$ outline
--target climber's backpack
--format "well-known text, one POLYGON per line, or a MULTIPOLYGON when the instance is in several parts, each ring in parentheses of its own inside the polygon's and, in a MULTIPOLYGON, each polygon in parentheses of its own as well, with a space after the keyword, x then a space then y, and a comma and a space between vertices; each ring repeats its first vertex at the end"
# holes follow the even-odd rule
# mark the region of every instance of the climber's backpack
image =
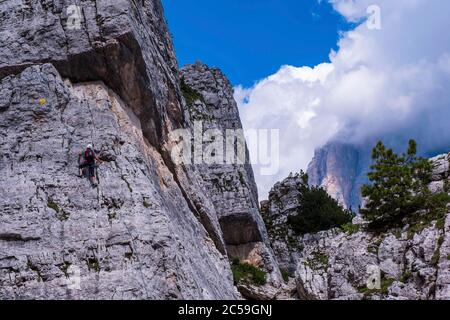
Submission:
POLYGON ((85 152, 84 156, 85 160, 89 163, 91 163, 95 161, 95 154, 93 150, 91 149, 86 149, 85 152))

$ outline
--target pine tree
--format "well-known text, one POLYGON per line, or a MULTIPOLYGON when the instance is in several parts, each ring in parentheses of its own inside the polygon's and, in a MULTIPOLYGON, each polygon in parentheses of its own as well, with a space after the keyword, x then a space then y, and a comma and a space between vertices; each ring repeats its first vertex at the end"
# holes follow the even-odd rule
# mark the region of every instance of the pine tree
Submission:
POLYGON ((296 214, 288 217, 288 222, 296 233, 301 235, 309 233, 314 233, 331 229, 350 223, 354 216, 350 210, 346 210, 321 187, 310 187, 308 181, 308 175, 302 171, 299 173, 300 183, 298 187, 299 192, 298 205, 296 214))
POLYGON ((365 208, 361 209, 361 213, 366 219, 370 221, 370 227, 377 228, 400 225, 403 219, 421 211, 425 211, 428 213, 444 212, 448 201, 448 194, 444 193, 432 194, 429 189, 429 185, 432 180, 432 176, 433 164, 428 160, 417 156, 417 144, 414 140, 410 140, 407 152, 400 155, 398 155, 391 149, 386 148, 384 144, 380 141, 373 150, 372 157, 374 162, 368 175, 371 184, 362 186, 362 195, 368 199, 365 208))

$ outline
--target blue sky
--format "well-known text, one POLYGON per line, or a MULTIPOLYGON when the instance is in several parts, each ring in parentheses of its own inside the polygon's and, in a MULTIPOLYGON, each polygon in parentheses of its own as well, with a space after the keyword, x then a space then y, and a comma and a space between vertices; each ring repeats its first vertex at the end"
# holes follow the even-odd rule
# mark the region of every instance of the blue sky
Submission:
POLYGON ((180 66, 200 60, 208 65, 220 67, 235 85, 251 86, 256 81, 276 72, 282 65, 311 66, 327 61, 331 49, 336 49, 339 32, 349 27, 344 18, 334 11, 328 1, 308 0, 199 0, 192 1, 180 0, 163 0, 167 21, 174 38, 175 48, 180 66))
MULTIPOLYGON (((235 85, 235 95, 244 129, 271 129, 278 130, 279 170, 271 176, 259 174, 258 166, 254 166, 255 176, 260 193, 264 198, 275 182, 282 180, 291 172, 306 169, 316 150, 328 142, 337 140, 356 145, 368 145, 381 138, 402 150, 409 138, 417 139, 422 154, 432 154, 450 150, 450 107, 450 38, 448 13, 450 9, 450 1, 434 0, 376 0, 336 0, 162 0, 180 64, 193 63, 198 59, 212 66, 220 67, 235 85), (329 58, 332 49, 336 52, 329 58)), ((252 162, 259 158, 252 154, 252 162)))

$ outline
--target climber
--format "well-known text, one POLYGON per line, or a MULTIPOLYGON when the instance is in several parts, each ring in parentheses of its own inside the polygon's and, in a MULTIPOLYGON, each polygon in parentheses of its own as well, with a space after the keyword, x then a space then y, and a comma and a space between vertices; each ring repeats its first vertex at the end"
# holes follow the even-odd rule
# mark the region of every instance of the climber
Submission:
POLYGON ((84 151, 79 153, 78 163, 79 165, 79 177, 83 178, 83 170, 84 168, 88 168, 88 176, 91 183, 94 188, 98 185, 96 174, 97 163, 101 161, 99 159, 96 154, 96 153, 91 144, 89 144, 84 151))

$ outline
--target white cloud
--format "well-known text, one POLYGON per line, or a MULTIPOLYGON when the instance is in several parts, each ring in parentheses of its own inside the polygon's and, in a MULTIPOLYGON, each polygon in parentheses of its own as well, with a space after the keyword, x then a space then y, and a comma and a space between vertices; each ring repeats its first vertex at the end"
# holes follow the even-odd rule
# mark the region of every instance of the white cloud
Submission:
POLYGON ((330 63, 320 64, 313 68, 305 67, 283 66, 277 73, 262 80, 251 88, 237 87, 235 95, 239 105, 244 128, 280 128, 280 159, 281 169, 277 176, 267 177, 256 176, 262 198, 266 197, 268 192, 275 182, 300 169, 306 169, 315 149, 332 139, 339 139, 355 143, 360 143, 373 138, 394 137, 398 139, 414 137, 428 151, 450 148, 450 32, 450 22, 446 14, 450 11, 450 2, 437 0, 376 0, 381 10, 381 30, 369 29, 363 19, 367 16, 367 9, 374 2, 366 0, 329 0, 337 11, 350 21, 360 21, 356 28, 342 35, 338 51, 330 53, 330 63))

